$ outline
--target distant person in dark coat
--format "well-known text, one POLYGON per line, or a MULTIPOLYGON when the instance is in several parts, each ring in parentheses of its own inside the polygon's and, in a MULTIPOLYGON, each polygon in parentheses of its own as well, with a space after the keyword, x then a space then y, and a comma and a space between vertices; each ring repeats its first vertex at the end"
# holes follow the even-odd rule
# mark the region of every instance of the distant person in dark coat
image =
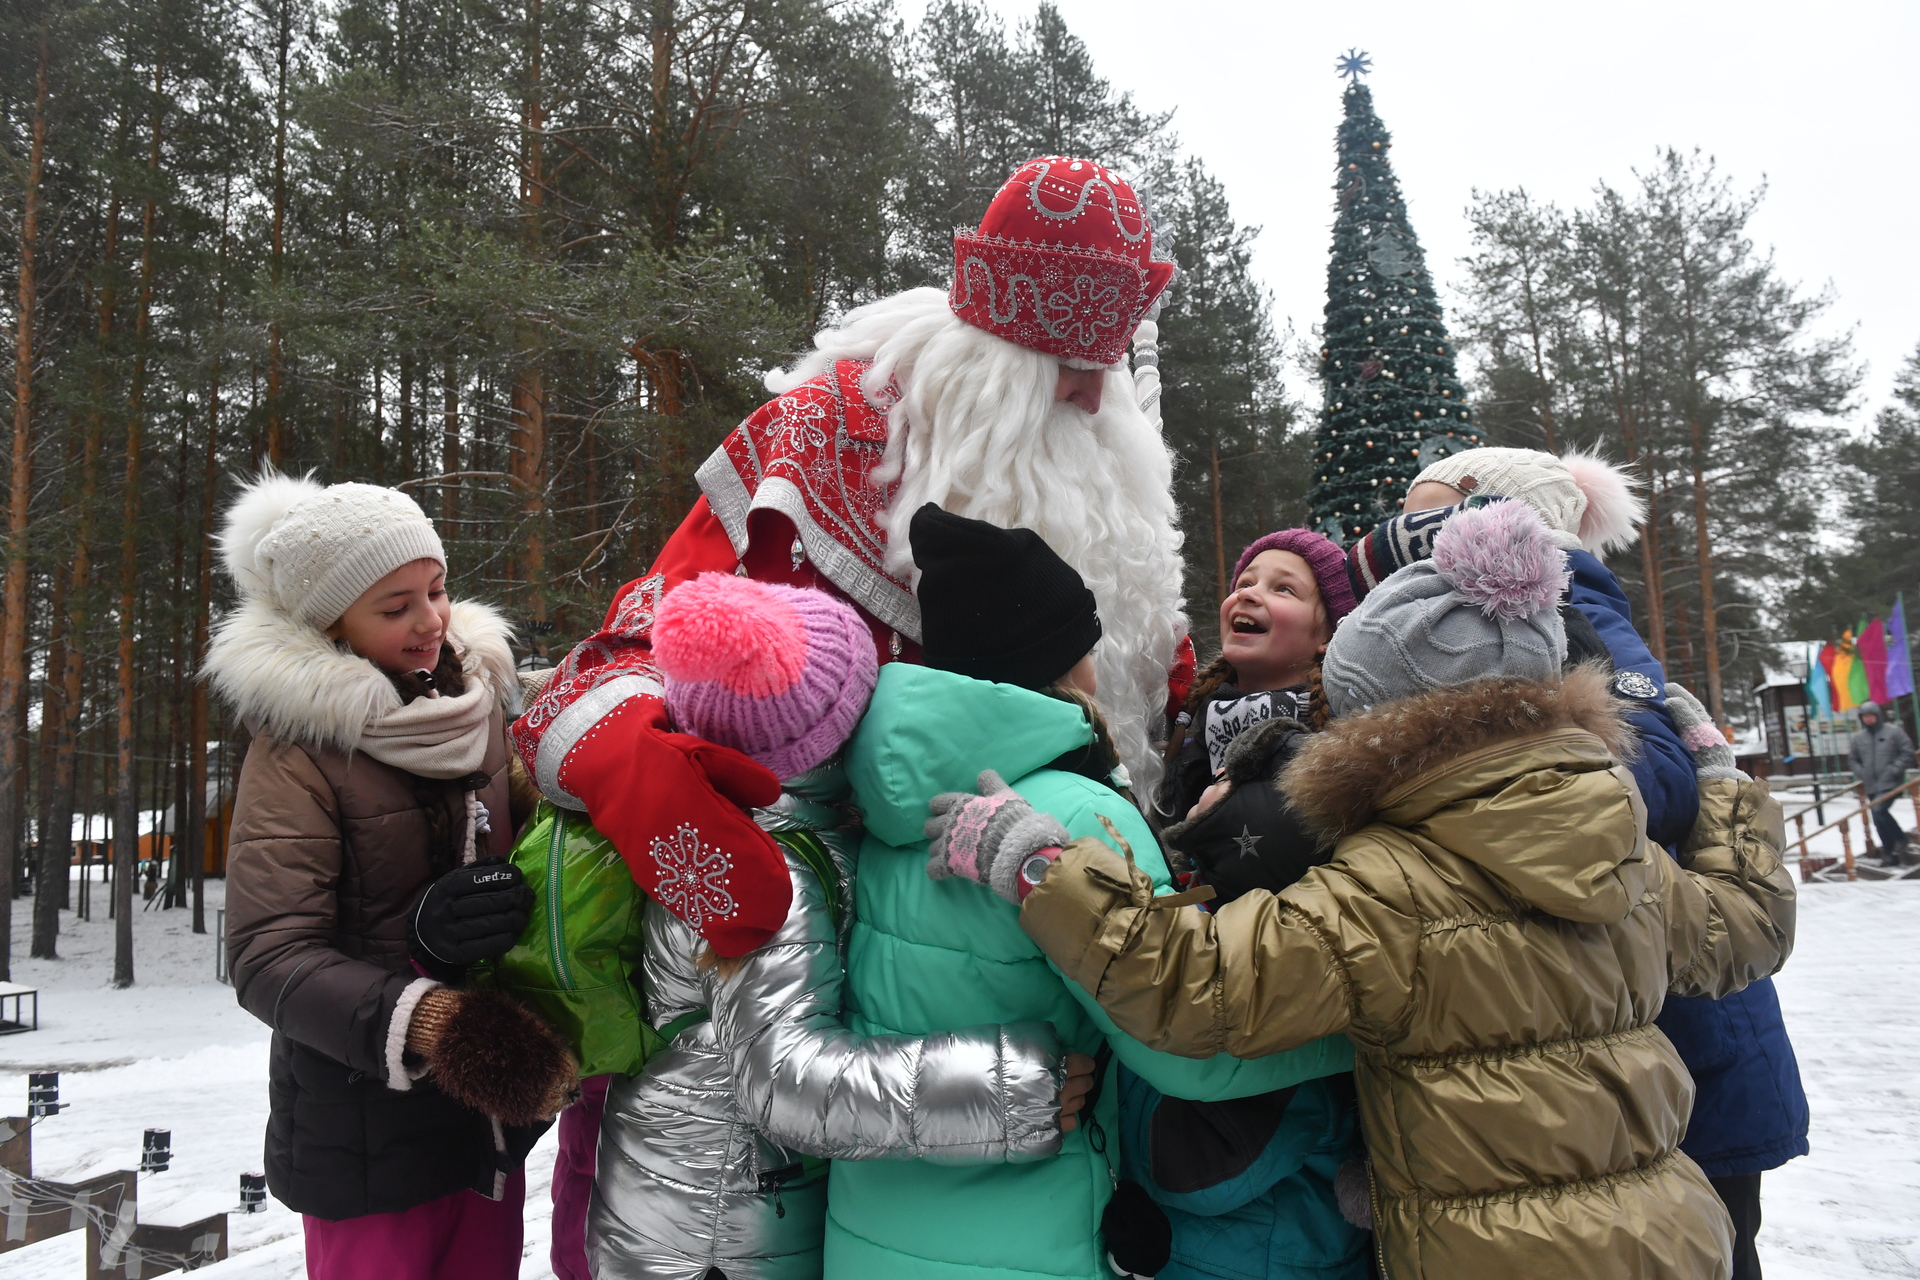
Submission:
MULTIPOLYGON (((1904 782, 1908 771, 1915 763, 1915 745, 1903 728, 1887 718, 1878 702, 1867 701, 1858 708, 1857 714, 1861 727, 1850 742, 1850 769, 1862 785, 1868 801, 1884 795, 1904 782)), ((1895 797, 1890 797, 1871 808, 1873 824, 1881 845, 1883 859, 1890 865, 1896 865, 1909 839, 1891 812, 1895 797)))

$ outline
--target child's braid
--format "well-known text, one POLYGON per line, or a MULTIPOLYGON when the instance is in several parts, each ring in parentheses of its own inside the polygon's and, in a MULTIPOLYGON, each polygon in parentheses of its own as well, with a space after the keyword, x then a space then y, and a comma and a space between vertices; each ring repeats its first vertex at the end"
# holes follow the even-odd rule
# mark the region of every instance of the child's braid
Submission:
POLYGON ((1323 731, 1331 717, 1330 708, 1323 690, 1321 667, 1315 664, 1308 679, 1308 726, 1315 732, 1323 731))

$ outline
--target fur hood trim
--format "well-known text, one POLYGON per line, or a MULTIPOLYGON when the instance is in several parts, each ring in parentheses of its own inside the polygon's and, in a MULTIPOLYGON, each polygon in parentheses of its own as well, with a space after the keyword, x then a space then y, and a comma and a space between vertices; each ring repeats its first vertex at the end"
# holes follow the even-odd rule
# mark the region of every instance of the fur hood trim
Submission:
POLYGON ((1425 775, 1446 770, 1461 756, 1506 741, 1575 727, 1597 735, 1618 760, 1629 759, 1636 742, 1599 666, 1581 665, 1553 684, 1501 676, 1429 691, 1375 706, 1370 711, 1332 720, 1324 732, 1312 736, 1281 776, 1280 786, 1308 825, 1335 840, 1366 825, 1392 795, 1425 775))
MULTIPOLYGON (((321 630, 295 620, 257 600, 246 599, 218 623, 202 674, 244 723, 279 740, 351 752, 357 751, 370 724, 404 704, 389 678, 376 665, 330 640, 321 630)), ((447 638, 460 656, 467 679, 481 681, 512 714, 518 710, 519 689, 510 643, 512 628, 498 610, 476 601, 453 602, 447 638)))

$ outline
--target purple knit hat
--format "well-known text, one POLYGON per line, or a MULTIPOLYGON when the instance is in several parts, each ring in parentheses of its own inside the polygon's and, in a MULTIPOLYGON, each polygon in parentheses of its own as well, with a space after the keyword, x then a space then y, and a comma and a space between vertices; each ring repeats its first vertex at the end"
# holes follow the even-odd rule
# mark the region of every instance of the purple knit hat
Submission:
POLYGON ((1337 623, 1356 607, 1357 603, 1348 577, 1344 551, 1324 534, 1304 528, 1290 528, 1265 535, 1248 545, 1240 555, 1234 570, 1235 581, 1245 570, 1247 565, 1260 553, 1271 550, 1290 551, 1305 560, 1314 576, 1331 623, 1337 623))
POLYGON ((853 608, 821 591, 765 583, 720 572, 707 572, 669 592, 658 606, 652 630, 652 653, 664 677, 665 701, 679 729, 749 755, 784 781, 799 776, 830 758, 848 738, 866 706, 877 679, 877 654, 871 631, 853 608))

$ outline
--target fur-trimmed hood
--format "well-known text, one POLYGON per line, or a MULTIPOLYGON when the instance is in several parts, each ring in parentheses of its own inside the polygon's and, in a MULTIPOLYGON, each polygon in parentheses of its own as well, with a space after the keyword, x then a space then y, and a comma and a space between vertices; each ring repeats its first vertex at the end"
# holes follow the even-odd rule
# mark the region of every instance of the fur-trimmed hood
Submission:
POLYGON ((1365 825, 1409 784, 1473 752, 1505 741, 1546 734, 1561 729, 1582 729, 1597 736, 1617 760, 1630 758, 1636 742, 1600 668, 1583 664, 1554 684, 1502 677, 1427 691, 1331 721, 1324 732, 1313 736, 1282 775, 1280 786, 1309 825, 1335 840, 1365 825))
MULTIPOLYGON (((351 752, 359 748, 370 724, 404 704, 389 678, 373 663, 336 644, 319 629, 297 621, 258 600, 245 599, 218 623, 202 674, 244 723, 279 740, 351 752)), ((519 687, 510 646, 511 627, 496 609, 476 601, 453 602, 446 637, 460 656, 466 679, 483 683, 511 714, 517 712, 519 687)))

